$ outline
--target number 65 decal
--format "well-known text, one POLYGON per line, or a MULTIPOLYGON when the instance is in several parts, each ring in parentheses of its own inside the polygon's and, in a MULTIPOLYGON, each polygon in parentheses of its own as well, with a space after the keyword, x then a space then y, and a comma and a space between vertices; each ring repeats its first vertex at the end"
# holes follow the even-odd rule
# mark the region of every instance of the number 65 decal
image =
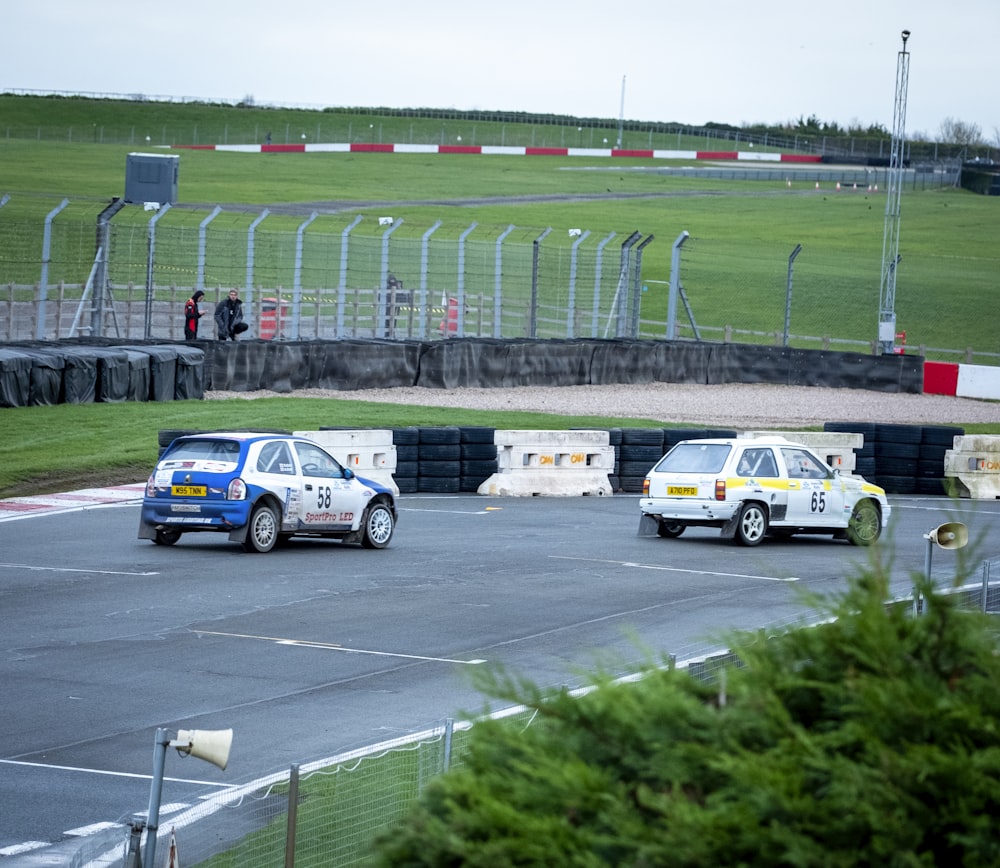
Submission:
POLYGON ((811 512, 824 512, 826 505, 825 491, 814 491, 811 498, 811 512))

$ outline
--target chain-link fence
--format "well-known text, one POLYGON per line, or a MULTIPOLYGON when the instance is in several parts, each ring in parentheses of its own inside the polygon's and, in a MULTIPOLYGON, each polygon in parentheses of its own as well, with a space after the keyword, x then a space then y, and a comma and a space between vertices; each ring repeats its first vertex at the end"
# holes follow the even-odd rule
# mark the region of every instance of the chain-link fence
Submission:
MULTIPOLYGON (((645 234, 467 224, 414 225, 390 217, 162 207, 153 213, 130 207, 108 217, 106 203, 84 202, 58 205, 42 219, 3 214, 3 283, 0 287, 0 340, 17 341, 99 336, 173 341, 183 339, 183 305, 196 289, 205 293, 199 339, 214 339, 213 308, 234 287, 240 291, 250 329, 246 338, 288 340, 498 338, 643 338, 727 341, 877 353, 878 281, 881 266, 875 251, 860 252, 849 242, 808 245, 790 266, 794 244, 698 236, 687 238, 671 271, 657 272, 645 265, 650 251, 668 247, 672 240, 645 234)), ((946 361, 998 364, 1000 353, 993 340, 957 347, 935 337, 935 330, 980 305, 987 279, 971 274, 956 283, 933 261, 908 263, 907 278, 918 290, 897 297, 897 321, 919 323, 923 335, 900 335, 899 349, 946 361), (928 318, 919 298, 935 297, 935 318, 928 318)))

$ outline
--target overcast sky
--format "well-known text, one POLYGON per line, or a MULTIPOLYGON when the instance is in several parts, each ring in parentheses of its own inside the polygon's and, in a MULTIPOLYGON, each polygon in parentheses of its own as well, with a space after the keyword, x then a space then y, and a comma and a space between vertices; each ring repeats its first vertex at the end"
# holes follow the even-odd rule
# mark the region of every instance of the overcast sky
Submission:
POLYGON ((494 3, 471 0, 244 0, 232 3, 209 0, 138 3, 133 0, 38 0, 8 4, 3 14, 0 90, 26 89, 238 100, 251 95, 258 104, 307 106, 374 106, 506 110, 617 118, 638 120, 684 123, 782 123, 813 115, 841 126, 878 124, 891 132, 901 30, 911 30, 906 131, 936 137, 945 118, 977 125, 990 143, 1000 138, 1000 106, 994 57, 1000 26, 999 0, 840 0, 820 4, 796 0, 699 0, 614 3, 603 0, 502 0, 494 3))

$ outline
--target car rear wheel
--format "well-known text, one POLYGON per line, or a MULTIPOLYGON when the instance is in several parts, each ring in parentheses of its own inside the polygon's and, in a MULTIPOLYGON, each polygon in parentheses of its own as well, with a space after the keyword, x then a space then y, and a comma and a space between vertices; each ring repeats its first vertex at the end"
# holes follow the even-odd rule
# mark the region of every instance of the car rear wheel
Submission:
POLYGON ((868 546, 878 540, 881 532, 881 517, 878 509, 872 501, 864 500, 855 505, 847 529, 847 538, 855 546, 868 546))
POLYGON ((375 503, 369 507, 364 519, 363 528, 362 545, 367 548, 380 549, 387 546, 393 534, 394 528, 394 519, 391 510, 383 503, 375 503))
POLYGON ((657 531, 657 535, 662 538, 676 538, 682 535, 687 526, 680 522, 670 521, 661 519, 658 524, 657 531))
POLYGON ((163 546, 170 546, 175 544, 181 537, 181 531, 174 529, 156 529, 154 540, 155 544, 163 546))
POLYGON ((756 546, 764 539, 768 528, 768 518, 765 509, 757 503, 746 503, 741 508, 738 519, 735 538, 739 544, 746 546, 756 546))
POLYGON ((278 540, 278 534, 279 523, 278 516, 274 509, 265 503, 257 505, 253 510, 250 519, 246 539, 243 543, 244 550, 248 552, 266 553, 274 548, 278 540))

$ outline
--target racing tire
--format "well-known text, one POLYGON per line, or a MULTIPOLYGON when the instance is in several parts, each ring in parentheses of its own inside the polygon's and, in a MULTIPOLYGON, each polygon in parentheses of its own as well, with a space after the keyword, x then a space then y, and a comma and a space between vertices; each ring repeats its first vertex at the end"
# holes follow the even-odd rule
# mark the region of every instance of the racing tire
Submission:
POLYGON ((274 509, 265 502, 254 507, 249 520, 246 539, 242 544, 244 551, 252 553, 266 553, 272 550, 278 542, 280 525, 278 515, 274 509))
POLYGON ((657 535, 662 538, 676 538, 681 536, 686 529, 686 525, 680 522, 670 521, 661 519, 658 523, 657 530, 657 535))
POLYGON ((178 542, 182 533, 180 530, 172 529, 158 529, 155 531, 154 544, 162 546, 171 546, 178 542))
POLYGON ((881 532, 881 517, 878 507, 870 500, 864 500, 856 503, 849 521, 846 535, 850 543, 856 546, 869 546, 879 539, 881 532))
POLYGON ((738 544, 749 547, 759 545, 766 536, 768 529, 768 517, 765 508, 758 503, 748 502, 741 507, 737 522, 735 539, 738 544))
POLYGON ((371 549, 381 549, 386 547, 389 543, 393 534, 395 521, 391 510, 384 503, 378 502, 371 505, 366 512, 363 521, 363 532, 361 542, 363 547, 371 549))

